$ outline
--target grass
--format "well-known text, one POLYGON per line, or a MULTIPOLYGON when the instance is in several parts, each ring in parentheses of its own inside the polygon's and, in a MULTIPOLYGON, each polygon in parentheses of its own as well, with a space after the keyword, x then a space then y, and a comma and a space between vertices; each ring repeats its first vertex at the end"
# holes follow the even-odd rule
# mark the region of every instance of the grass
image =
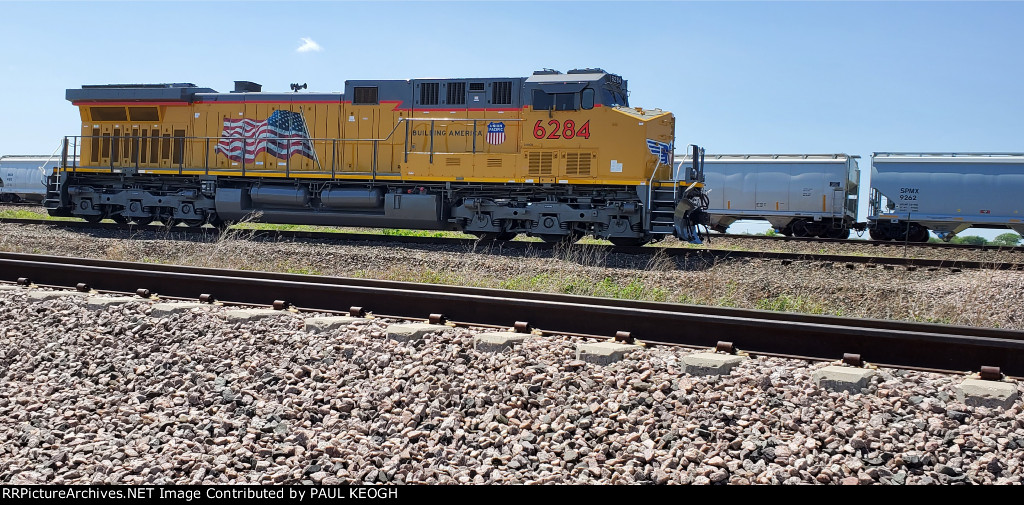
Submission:
POLYGON ((12 209, 4 209, 0 211, 0 219, 30 219, 56 221, 80 221, 80 219, 71 217, 54 217, 42 210, 12 209))

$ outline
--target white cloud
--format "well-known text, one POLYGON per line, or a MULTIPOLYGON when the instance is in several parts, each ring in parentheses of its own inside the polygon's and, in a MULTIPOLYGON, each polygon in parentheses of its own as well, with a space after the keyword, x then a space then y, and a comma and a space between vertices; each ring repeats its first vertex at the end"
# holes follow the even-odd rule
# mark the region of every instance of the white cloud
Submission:
POLYGON ((322 51, 323 48, 317 43, 308 37, 304 37, 300 39, 304 42, 301 46, 296 49, 296 51, 301 53, 303 52, 318 51, 316 52, 322 51))

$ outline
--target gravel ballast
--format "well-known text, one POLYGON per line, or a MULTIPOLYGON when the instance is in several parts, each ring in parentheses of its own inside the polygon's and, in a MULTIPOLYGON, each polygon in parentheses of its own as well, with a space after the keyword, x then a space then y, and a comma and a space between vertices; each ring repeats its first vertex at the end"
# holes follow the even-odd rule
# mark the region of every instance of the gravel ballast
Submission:
POLYGON ((1019 403, 1000 411, 956 403, 955 387, 963 377, 882 369, 861 394, 827 392, 813 384, 812 373, 827 364, 759 357, 739 363, 728 376, 691 377, 681 373, 687 349, 645 348, 624 361, 602 366, 575 361, 575 338, 532 338, 501 354, 473 350, 474 335, 488 330, 448 328, 407 344, 384 337, 389 320, 371 319, 320 333, 303 332, 303 317, 288 312, 251 322, 228 322, 221 307, 197 308, 163 317, 150 317, 146 301, 90 310, 82 296, 33 301, 20 289, 0 294, 0 483, 110 483, 143 484, 253 483, 269 484, 396 483, 798 483, 841 484, 1019 483, 1024 459, 1024 414, 1019 403))

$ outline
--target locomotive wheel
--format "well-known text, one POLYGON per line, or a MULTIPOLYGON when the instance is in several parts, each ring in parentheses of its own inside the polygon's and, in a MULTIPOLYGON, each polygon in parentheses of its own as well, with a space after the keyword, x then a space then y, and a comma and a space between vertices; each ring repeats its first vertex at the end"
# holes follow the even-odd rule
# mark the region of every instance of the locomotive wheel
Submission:
POLYGON ((633 237, 609 237, 608 239, 612 244, 616 246, 631 247, 642 246, 648 243, 648 241, 641 238, 633 237))
POLYGON ((166 216, 161 216, 158 221, 166 228, 173 228, 177 226, 181 221, 172 217, 166 216))
POLYGON ((473 232, 472 234, 476 236, 481 242, 502 241, 509 241, 515 238, 519 234, 512 232, 506 232, 473 232))
POLYGON ((571 244, 577 241, 578 237, 571 235, 542 234, 541 234, 538 235, 545 243, 554 244, 571 244))
POLYGON ((472 235, 476 236, 479 241, 484 242, 489 242, 493 241, 498 240, 501 233, 499 232, 473 232, 472 235))
POLYGON ((197 220, 184 220, 183 223, 187 226, 191 228, 199 228, 205 225, 206 221, 202 219, 197 220))

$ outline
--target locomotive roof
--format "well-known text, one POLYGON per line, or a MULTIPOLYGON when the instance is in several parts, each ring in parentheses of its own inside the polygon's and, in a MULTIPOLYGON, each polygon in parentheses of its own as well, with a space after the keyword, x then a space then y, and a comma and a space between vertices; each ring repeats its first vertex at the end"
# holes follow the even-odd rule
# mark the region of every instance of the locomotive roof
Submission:
POLYGON ((589 86, 598 91, 593 103, 608 105, 628 105, 625 82, 620 76, 608 73, 599 68, 572 69, 565 73, 547 69, 533 73, 530 77, 409 79, 345 80, 345 92, 263 92, 261 85, 247 81, 236 81, 234 92, 222 92, 188 83, 83 85, 81 89, 67 89, 65 98, 72 102, 115 103, 119 105, 152 102, 305 102, 338 103, 360 99, 360 88, 375 87, 369 96, 372 103, 389 101, 408 104, 417 108, 445 108, 453 105, 482 107, 503 106, 515 108, 532 103, 534 90, 551 94, 579 92, 593 83, 602 84, 589 86), (421 83, 435 83, 445 87, 445 94, 439 96, 438 91, 427 88, 420 94, 421 83), (468 84, 468 97, 462 98, 467 89, 459 82, 468 84))

